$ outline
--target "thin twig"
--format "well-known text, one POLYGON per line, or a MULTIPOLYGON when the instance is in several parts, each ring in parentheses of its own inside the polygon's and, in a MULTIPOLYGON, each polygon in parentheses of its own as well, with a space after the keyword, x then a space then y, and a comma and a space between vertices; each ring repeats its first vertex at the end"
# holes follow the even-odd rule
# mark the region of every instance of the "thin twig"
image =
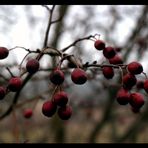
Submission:
POLYGON ((80 38, 75 41, 66 47, 61 50, 63 52, 64 52, 71 47, 74 46, 79 42, 85 40, 90 40, 90 39, 95 37, 93 35, 89 35, 89 36, 82 38, 80 38))
POLYGON ((6 68, 11 76, 11 77, 15 77, 9 68, 10 67, 6 67, 6 68))

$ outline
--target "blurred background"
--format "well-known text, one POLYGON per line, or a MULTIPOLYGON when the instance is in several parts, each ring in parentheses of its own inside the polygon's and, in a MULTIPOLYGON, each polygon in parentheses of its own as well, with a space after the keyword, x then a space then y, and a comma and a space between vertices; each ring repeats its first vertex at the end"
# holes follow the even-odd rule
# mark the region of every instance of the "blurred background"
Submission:
MULTIPOLYGON (((85 84, 80 86, 73 83, 70 78, 70 73, 73 69, 65 70, 65 80, 62 88, 69 94, 69 103, 73 109, 72 117, 67 121, 60 120, 56 114, 51 118, 46 117, 41 113, 42 104, 50 98, 54 88, 49 79, 50 70, 37 72, 25 86, 21 92, 18 102, 19 105, 9 115, 4 118, 0 119, 0 142, 3 143, 87 143, 114 143, 118 142, 129 143, 148 143, 148 134, 147 117, 148 113, 147 100, 147 95, 144 90, 139 89, 135 86, 131 91, 137 91, 143 93, 145 98, 145 104, 140 113, 137 114, 133 113, 129 105, 123 106, 119 105, 115 100, 116 94, 121 85, 119 80, 121 75, 120 71, 116 68, 114 78, 110 80, 105 79, 100 68, 95 69, 87 69, 90 79, 85 84), (33 116, 29 119, 23 118, 23 110, 27 108, 33 108, 33 116)), ((125 64, 134 61, 140 62, 143 66, 144 72, 148 73, 147 61, 148 51, 148 5, 56 5, 53 14, 53 20, 61 18, 57 23, 52 24, 49 34, 48 46, 56 48, 60 50, 67 46, 76 40, 90 35, 99 34, 101 39, 105 41, 106 45, 113 46, 120 49, 119 53, 124 60, 125 64)), ((47 26, 49 17, 49 13, 45 6, 37 5, 0 5, 0 45, 10 49, 16 46, 20 46, 32 50, 41 49, 43 45, 45 33, 47 26)), ((83 40, 67 50, 66 53, 73 54, 83 63, 96 61, 100 64, 106 62, 102 55, 102 51, 95 50, 94 43, 90 40, 83 40)), ((10 68, 13 74, 19 75, 19 65, 23 59, 27 52, 21 48, 17 48, 11 51, 8 58, 0 61, 0 85, 5 85, 10 77, 6 67, 10 68)), ((15 93, 9 93, 0 103, 0 115, 4 114, 12 103, 15 93)), ((56 62, 48 55, 44 55, 40 61, 41 68, 46 69, 53 66, 56 62)), ((136 76, 138 80, 144 80, 145 76, 143 74, 136 76)), ((28 58, 36 56, 34 54, 30 54, 28 58)), ((21 65, 25 68, 26 60, 21 65)), ((64 61, 63 65, 68 64, 64 61)), ((48 7, 51 8, 50 4, 48 7)))

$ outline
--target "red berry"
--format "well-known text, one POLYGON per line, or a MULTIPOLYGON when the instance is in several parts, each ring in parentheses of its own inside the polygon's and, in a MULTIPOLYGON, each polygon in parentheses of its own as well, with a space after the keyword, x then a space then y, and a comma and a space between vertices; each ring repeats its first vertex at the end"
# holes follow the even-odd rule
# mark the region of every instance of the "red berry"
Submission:
POLYGON ((64 91, 61 91, 57 93, 53 96, 53 102, 60 106, 65 106, 67 104, 68 100, 67 92, 66 94, 64 91))
POLYGON ((14 92, 18 91, 21 87, 22 86, 22 82, 21 78, 17 77, 14 77, 10 79, 8 84, 8 88, 9 90, 14 92))
POLYGON ((139 108, 141 108, 144 104, 144 98, 142 94, 140 93, 132 93, 130 94, 130 98, 129 102, 131 106, 138 109, 139 108))
POLYGON ((38 71, 39 67, 39 61, 35 59, 31 59, 27 62, 26 67, 27 71, 31 74, 32 74, 38 71))
POLYGON ((32 115, 33 114, 32 109, 26 109, 25 111, 24 109, 23 116, 26 118, 30 118, 32 115))
POLYGON ((43 115, 48 116, 46 117, 50 117, 54 115, 57 109, 57 105, 52 101, 48 101, 44 102, 44 103, 42 107, 42 111, 43 115))
POLYGON ((50 73, 50 80, 53 84, 58 85, 62 84, 64 81, 64 73, 59 69, 55 69, 54 71, 50 73))
POLYGON ((148 94, 148 80, 147 78, 144 82, 144 89, 148 94))
POLYGON ((76 70, 75 68, 71 74, 71 78, 74 83, 79 85, 84 84, 87 80, 87 75, 84 70, 80 69, 81 68, 76 68, 76 70))
POLYGON ((107 48, 103 49, 103 55, 108 59, 113 58, 116 54, 116 52, 114 48, 109 46, 110 47, 105 47, 107 48))
POLYGON ((1 100, 5 97, 6 93, 6 88, 5 88, 1 86, 0 87, 0 100, 1 100))
POLYGON ((136 86, 137 88, 138 89, 143 89, 144 87, 144 82, 139 80, 139 82, 138 80, 136 86))
POLYGON ((98 50, 103 50, 105 48, 105 44, 104 41, 100 40, 96 40, 94 44, 95 48, 98 50))
POLYGON ((122 61, 121 55, 120 57, 117 53, 114 57, 109 59, 109 63, 112 64, 116 64, 114 65, 119 64, 123 64, 123 59, 122 61))
POLYGON ((136 84, 137 80, 135 76, 136 75, 133 75, 129 73, 127 73, 127 74, 123 76, 123 87, 126 89, 130 89, 136 84))
POLYGON ((71 117, 72 113, 72 109, 71 106, 66 106, 64 107, 60 107, 58 110, 58 116, 63 120, 67 120, 71 117))
POLYGON ((0 59, 5 59, 9 54, 9 50, 8 49, 4 47, 0 47, 0 59))
POLYGON ((121 105, 125 105, 129 103, 129 101, 130 97, 129 99, 130 95, 128 91, 122 88, 122 89, 119 90, 116 97, 117 102, 121 105))
POLYGON ((102 68, 102 70, 104 77, 108 79, 112 79, 114 75, 114 71, 112 67, 108 67, 106 66, 102 68))
POLYGON ((143 72, 143 68, 141 64, 137 62, 132 62, 128 64, 127 68, 130 73, 135 75, 138 74, 142 73, 143 72))

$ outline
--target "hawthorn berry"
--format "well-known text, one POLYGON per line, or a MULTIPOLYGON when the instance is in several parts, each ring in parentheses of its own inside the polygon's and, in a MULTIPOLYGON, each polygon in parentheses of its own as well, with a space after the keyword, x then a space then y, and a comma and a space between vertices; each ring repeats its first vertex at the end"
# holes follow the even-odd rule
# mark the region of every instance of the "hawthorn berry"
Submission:
POLYGON ((144 82, 144 89, 148 94, 148 80, 147 78, 144 82))
POLYGON ((18 91, 21 87, 22 85, 22 81, 20 77, 13 77, 9 80, 8 85, 8 89, 13 92, 14 92, 18 91))
POLYGON ((130 95, 128 91, 129 90, 126 90, 122 88, 117 92, 117 94, 116 98, 117 102, 121 105, 125 105, 129 103, 130 95))
POLYGON ((139 74, 143 72, 143 67, 140 63, 136 62, 132 62, 128 64, 127 68, 130 73, 135 75, 139 74))
POLYGON ((145 101, 144 102, 144 98, 142 94, 140 93, 136 93, 138 92, 134 93, 131 93, 130 96, 129 102, 132 107, 137 108, 137 109, 142 107, 143 106, 145 101))
POLYGON ((113 58, 116 54, 116 52, 114 48, 109 46, 109 47, 104 48, 103 51, 103 55, 108 59, 113 58))
POLYGON ((123 64, 123 59, 122 61, 121 55, 120 57, 117 53, 114 57, 109 59, 109 63, 112 64, 116 65, 117 64, 123 64))
POLYGON ((100 40, 96 40, 94 44, 94 47, 98 50, 103 50, 105 48, 105 44, 104 41, 100 40))
POLYGON ((53 84, 58 85, 62 84, 63 83, 65 78, 64 79, 64 74, 61 70, 57 68, 58 69, 56 69, 50 73, 50 80, 53 84))
POLYGON ((71 74, 71 80, 76 84, 80 85, 84 84, 87 80, 87 75, 85 71, 79 68, 75 68, 71 74))
POLYGON ((66 105, 68 106, 60 107, 58 109, 58 116, 63 120, 68 120, 70 118, 72 114, 72 110, 71 106, 66 105))
POLYGON ((58 105, 61 106, 65 106, 67 104, 68 100, 68 96, 66 92, 62 91, 61 91, 57 93, 53 96, 53 102, 58 105))
POLYGON ((29 59, 26 65, 26 68, 29 73, 32 74, 38 71, 40 65, 38 60, 34 59, 30 59, 30 61, 29 59))
POLYGON ((43 103, 42 107, 42 111, 43 115, 48 116, 46 117, 50 117, 54 115, 57 109, 57 105, 52 101, 47 101, 43 103))
POLYGON ((123 76, 123 81, 122 79, 123 83, 123 87, 126 89, 130 89, 136 84, 137 80, 135 76, 136 75, 133 75, 129 73, 127 73, 127 74, 123 76))
POLYGON ((30 118, 33 114, 33 113, 32 109, 25 109, 23 112, 23 116, 26 118, 30 118))
POLYGON ((1 100, 5 97, 6 93, 6 88, 5 88, 2 86, 0 86, 0 100, 1 100))
POLYGON ((9 50, 8 49, 4 47, 0 47, 0 59, 5 59, 9 54, 9 50))
POLYGON ((105 78, 110 79, 112 79, 114 75, 114 69, 113 68, 108 66, 104 66, 102 69, 103 74, 105 78))

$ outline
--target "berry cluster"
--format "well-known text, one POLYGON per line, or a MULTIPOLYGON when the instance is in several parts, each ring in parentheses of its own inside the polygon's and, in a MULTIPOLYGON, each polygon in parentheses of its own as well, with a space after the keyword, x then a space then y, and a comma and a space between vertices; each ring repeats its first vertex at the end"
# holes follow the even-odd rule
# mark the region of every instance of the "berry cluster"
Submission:
MULTIPOLYGON (((43 115, 47 116, 48 117, 52 117, 56 112, 57 110, 57 113, 60 119, 64 120, 68 120, 71 117, 72 113, 72 108, 69 104, 68 106, 68 94, 66 92, 59 90, 61 91, 58 91, 53 95, 51 100, 44 102, 43 106, 42 107, 42 111, 43 115)), ((75 68, 71 74, 71 80, 76 84, 80 85, 84 84, 87 80, 87 77, 86 72, 79 68, 75 68)), ((55 68, 50 74, 50 81, 55 85, 59 87, 63 83, 65 78, 64 79, 64 74, 60 68, 55 68)))
MULTIPOLYGON (((122 85, 120 89, 118 90, 116 98, 117 102, 121 105, 125 105, 129 103, 131 106, 133 112, 135 113, 139 112, 141 107, 144 105, 145 101, 144 102, 144 97, 141 93, 137 92, 131 92, 132 88, 137 84, 137 88, 141 89, 142 87, 148 94, 148 79, 144 82, 139 80, 138 82, 136 76, 137 75, 143 73, 143 68, 141 64, 135 61, 134 61, 126 65, 126 74, 123 75, 122 80, 122 85)), ((114 65, 118 65, 121 70, 122 70, 123 62, 122 58, 118 54, 116 48, 110 47, 112 46, 106 47, 104 41, 100 40, 96 40, 94 44, 94 47, 98 50, 103 50, 103 54, 110 64, 113 64, 113 66, 106 66, 102 68, 102 72, 105 78, 110 79, 112 79, 114 75, 114 65)))
MULTIPOLYGON (((73 71, 71 73, 71 80, 74 84, 79 85, 83 85, 89 78, 87 74, 83 68, 87 68, 91 66, 100 67, 103 75, 106 79, 112 79, 115 74, 114 68, 118 68, 122 73, 122 83, 121 88, 117 91, 116 101, 121 105, 125 105, 130 104, 132 111, 136 113, 140 111, 141 107, 145 104, 144 96, 139 92, 132 91, 135 85, 137 90, 144 89, 148 94, 148 80, 146 75, 143 71, 143 66, 135 60, 127 65, 123 64, 123 60, 121 56, 117 53, 121 51, 121 48, 116 48, 109 46, 106 47, 105 41, 92 37, 95 39, 94 46, 97 50, 102 51, 104 57, 105 57, 107 64, 97 64, 97 62, 93 62, 92 66, 88 61, 86 64, 77 64, 79 63, 77 59, 74 55, 69 55, 64 53, 64 50, 60 51, 58 49, 54 49, 58 54, 60 56, 58 65, 52 70, 49 76, 49 79, 51 83, 55 88, 52 95, 50 100, 45 101, 42 106, 42 114, 47 117, 51 117, 57 112, 60 119, 64 120, 68 120, 71 116, 73 112, 69 102, 69 96, 66 92, 62 90, 62 85, 65 79, 65 75, 61 67, 63 61, 66 60, 69 62, 66 68, 73 68, 73 71), (146 77, 146 81, 137 80, 136 74, 137 75, 144 73, 146 77)), ((22 73, 18 76, 14 76, 9 69, 6 69, 11 73, 11 77, 8 82, 6 87, 0 85, 0 101, 5 97, 7 93, 12 92, 16 92, 20 91, 23 86, 22 73)), ((27 72, 29 76, 31 76, 39 71, 40 65, 39 61, 41 56, 46 49, 46 48, 41 52, 37 49, 38 57, 34 58, 28 60, 25 67, 25 72, 27 72)), ((0 59, 4 59, 8 57, 10 50, 4 47, 0 47, 0 59)), ((33 113, 33 109, 25 109, 22 115, 26 118, 30 118, 33 113)), ((27 48, 26 50, 32 53, 27 48)))

